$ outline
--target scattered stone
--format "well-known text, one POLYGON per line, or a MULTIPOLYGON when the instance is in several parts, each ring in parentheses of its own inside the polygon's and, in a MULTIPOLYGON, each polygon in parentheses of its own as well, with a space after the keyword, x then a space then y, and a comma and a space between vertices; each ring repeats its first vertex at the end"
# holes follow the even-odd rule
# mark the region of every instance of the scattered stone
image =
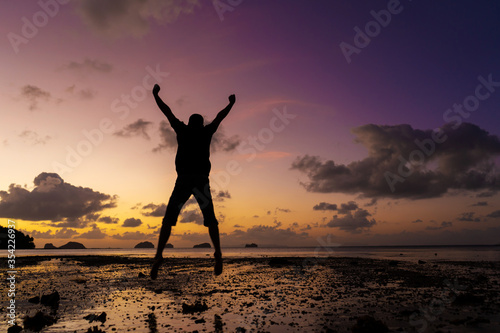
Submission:
POLYGON ((426 264, 426 261, 420 260, 418 260, 418 264, 426 264))
POLYGON ((469 305, 475 305, 480 304, 484 302, 484 297, 474 295, 471 293, 464 293, 466 294, 461 294, 457 296, 453 303, 453 304, 462 306, 469 305))
POLYGON ((56 291, 53 292, 53 293, 46 295, 42 295, 40 302, 43 305, 53 307, 55 308, 58 307, 60 299, 60 296, 58 292, 56 291))
POLYGON ((204 318, 200 318, 202 319, 196 319, 195 322, 196 324, 205 323, 206 322, 204 318))
POLYGON ((148 328, 149 326, 150 333, 156 333, 158 332, 157 327, 157 322, 156 317, 154 313, 149 313, 147 318, 146 321, 148 324, 148 328))
POLYGON ((18 333, 22 331, 24 329, 21 326, 17 325, 17 323, 14 325, 9 327, 7 331, 7 333, 18 333))
POLYGON ((56 318, 51 316, 47 315, 40 311, 39 311, 32 317, 26 316, 23 322, 24 325, 24 329, 26 329, 35 331, 39 331, 43 329, 43 327, 53 325, 57 320, 56 318))
POLYGON ((190 305, 190 304, 183 303, 182 306, 182 313, 186 314, 189 313, 193 313, 202 312, 208 310, 208 307, 205 302, 201 303, 201 301, 196 301, 195 304, 190 305))
POLYGON ((269 262, 269 266, 274 267, 280 267, 293 265, 293 264, 290 260, 283 258, 272 258, 269 262))
POLYGON ((92 328, 88 328, 87 332, 85 333, 106 333, 106 332, 98 328, 98 326, 93 326, 92 328))
POLYGON ((100 315, 94 314, 90 314, 82 318, 89 321, 89 323, 91 323, 95 321, 100 321, 101 323, 105 323, 107 319, 107 315, 106 312, 102 312, 100 315))
POLYGON ((139 272, 138 277, 139 278, 145 278, 148 276, 144 274, 145 273, 139 272))
POLYGON ((367 315, 357 318, 357 322, 352 328, 352 333, 384 333, 389 331, 388 327, 381 321, 367 315))
POLYGON ((29 297, 28 302, 35 304, 39 304, 40 302, 40 298, 39 296, 35 296, 35 297, 30 298, 29 297))
POLYGON ((222 321, 222 317, 216 314, 214 316, 214 326, 215 332, 219 333, 223 332, 223 328, 224 324, 222 321))

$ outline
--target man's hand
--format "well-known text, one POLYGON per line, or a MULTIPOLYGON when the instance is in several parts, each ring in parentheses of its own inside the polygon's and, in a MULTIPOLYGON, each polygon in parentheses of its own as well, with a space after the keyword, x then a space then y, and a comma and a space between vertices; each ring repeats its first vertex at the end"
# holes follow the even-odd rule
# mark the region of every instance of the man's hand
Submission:
POLYGON ((160 86, 157 84, 155 84, 152 91, 154 95, 157 95, 158 94, 160 90, 160 86))
POLYGON ((233 94, 228 97, 230 103, 233 104, 235 103, 235 95, 233 94))

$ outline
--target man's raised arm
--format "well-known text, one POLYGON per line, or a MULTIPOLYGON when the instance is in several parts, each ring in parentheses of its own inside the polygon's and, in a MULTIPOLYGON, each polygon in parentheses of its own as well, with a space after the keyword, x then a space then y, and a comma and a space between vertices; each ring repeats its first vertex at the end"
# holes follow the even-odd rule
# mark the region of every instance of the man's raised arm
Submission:
POLYGON ((164 103, 162 99, 160 98, 158 94, 160 90, 160 86, 157 84, 155 84, 152 91, 156 102, 161 111, 162 111, 169 121, 169 122, 173 128, 179 121, 172 112, 168 105, 164 103))
POLYGON ((235 95, 233 94, 228 97, 229 101, 229 104, 222 110, 218 113, 216 117, 209 126, 213 127, 215 132, 222 121, 229 113, 235 102, 235 95))

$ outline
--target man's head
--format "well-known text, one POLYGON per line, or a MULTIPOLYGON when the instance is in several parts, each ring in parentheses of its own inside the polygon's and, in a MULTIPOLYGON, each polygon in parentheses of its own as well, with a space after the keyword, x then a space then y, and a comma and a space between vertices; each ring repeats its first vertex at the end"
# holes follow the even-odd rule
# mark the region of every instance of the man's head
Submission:
POLYGON ((204 125, 204 117, 199 114, 192 114, 189 119, 188 126, 192 128, 202 128, 204 125))

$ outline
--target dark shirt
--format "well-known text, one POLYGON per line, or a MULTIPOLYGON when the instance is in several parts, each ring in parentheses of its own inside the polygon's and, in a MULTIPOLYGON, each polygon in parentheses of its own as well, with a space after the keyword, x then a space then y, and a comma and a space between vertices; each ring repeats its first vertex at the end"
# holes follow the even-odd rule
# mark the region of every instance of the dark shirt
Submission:
POLYGON ((178 175, 199 175, 208 176, 211 170, 210 155, 210 145, 212 137, 217 128, 211 124, 200 128, 193 128, 178 120, 171 124, 175 132, 176 132, 178 145, 175 161, 176 169, 178 175))

